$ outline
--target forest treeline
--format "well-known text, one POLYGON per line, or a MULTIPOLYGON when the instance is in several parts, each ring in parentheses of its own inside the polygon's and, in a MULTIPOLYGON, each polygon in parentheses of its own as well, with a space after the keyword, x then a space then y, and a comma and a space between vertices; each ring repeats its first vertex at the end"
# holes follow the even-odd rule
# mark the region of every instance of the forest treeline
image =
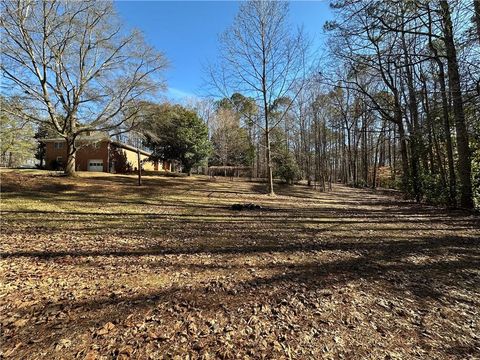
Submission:
MULTIPOLYGON (((478 2, 420 1, 342 1, 331 2, 334 19, 325 24, 328 50, 317 66, 314 56, 303 61, 305 68, 315 62, 315 67, 303 78, 296 78, 289 91, 274 99, 267 108, 270 124, 263 122, 265 110, 260 99, 236 93, 217 102, 210 120, 211 138, 215 151, 210 163, 217 165, 249 165, 255 177, 268 177, 268 158, 265 153, 271 147, 273 175, 290 182, 302 179, 326 191, 334 181, 360 187, 388 187, 401 189, 413 199, 454 207, 473 208, 475 200, 479 206, 480 188, 480 30, 478 2)), ((236 64, 252 65, 253 61, 243 63, 236 59, 236 64)), ((284 11, 277 8, 269 11, 284 11)))
MULTIPOLYGON (((77 139, 93 131, 105 132, 110 136, 118 136, 135 130, 158 158, 167 156, 182 163, 187 172, 199 165, 240 167, 254 177, 267 179, 267 193, 274 194, 274 177, 291 183, 302 179, 323 192, 338 182, 358 187, 386 187, 399 189, 412 199, 452 207, 472 208, 480 206, 480 2, 472 0, 459 1, 437 0, 333 0, 330 5, 334 17, 324 25, 325 47, 315 50, 307 34, 289 24, 289 2, 253 0, 242 2, 232 23, 219 38, 218 58, 205 70, 210 98, 184 106, 158 103, 157 91, 167 88, 163 77, 169 65, 166 56, 147 44, 139 32, 124 28, 112 2, 66 2, 53 0, 33 2, 2 1, 2 63, 1 161, 10 166, 25 159, 24 152, 14 154, 12 149, 31 149, 30 144, 15 146, 15 139, 31 139, 34 123, 40 140, 50 130, 52 137, 65 139, 68 151, 64 173, 75 176, 77 139)), ((37 154, 40 158, 45 150, 40 147, 37 154)))

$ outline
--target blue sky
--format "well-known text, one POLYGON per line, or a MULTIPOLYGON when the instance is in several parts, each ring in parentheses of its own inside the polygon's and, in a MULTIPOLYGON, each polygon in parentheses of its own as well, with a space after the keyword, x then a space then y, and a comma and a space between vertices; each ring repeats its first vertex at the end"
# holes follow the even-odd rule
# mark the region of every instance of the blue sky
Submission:
MULTIPOLYGON (((166 55, 171 65, 166 74, 169 89, 167 95, 172 101, 181 101, 185 98, 202 94, 203 75, 203 64, 215 62, 218 48, 217 42, 218 36, 231 24, 240 4, 236 1, 117 1, 116 6, 119 13, 128 26, 140 29, 145 35, 147 42, 155 47, 166 55)), ((322 29, 324 22, 330 18, 330 13, 328 1, 294 1, 290 3, 290 22, 294 25, 303 26, 306 33, 311 37, 316 48, 321 48, 323 44, 322 29)))

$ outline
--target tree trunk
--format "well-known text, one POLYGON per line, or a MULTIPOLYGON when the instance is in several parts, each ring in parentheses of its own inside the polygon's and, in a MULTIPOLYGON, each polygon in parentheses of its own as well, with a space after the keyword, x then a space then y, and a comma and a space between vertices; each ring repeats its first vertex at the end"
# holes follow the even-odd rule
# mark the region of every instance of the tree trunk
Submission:
POLYGON ((405 131, 403 124, 401 112, 397 116, 397 122, 400 144, 400 148, 402 163, 402 190, 408 192, 409 188, 409 177, 410 179, 409 168, 408 155, 405 131))
POLYGON ((137 160, 138 178, 138 186, 140 186, 142 185, 141 172, 142 171, 141 166, 140 150, 141 149, 137 148, 137 160))
POLYGON ((374 189, 378 186, 377 183, 377 168, 379 165, 378 156, 379 158, 379 148, 381 144, 385 144, 385 133, 384 135, 386 123, 385 119, 382 119, 382 126, 381 131, 377 139, 376 145, 375 148, 374 160, 373 169, 372 188, 374 189))
MULTIPOLYGON (((440 176, 442 180, 441 181, 442 186, 446 188, 446 177, 445 170, 443 164, 440 147, 438 141, 434 128, 432 128, 433 142, 435 148, 438 166, 439 166, 440 176)), ((449 203, 450 206, 453 206, 454 203, 449 203)), ((454 197, 452 201, 455 201, 454 197)))
POLYGON ((67 147, 67 158, 65 167, 64 171, 65 175, 71 177, 75 177, 76 175, 76 155, 75 138, 73 137, 69 137, 66 139, 67 147))
MULTIPOLYGON (((448 162, 449 186, 448 204, 453 207, 456 207, 457 202, 456 197, 456 177, 453 153, 453 149, 449 116, 449 104, 447 96, 445 73, 444 65, 438 54, 438 51, 434 45, 432 39, 431 35, 429 37, 429 45, 430 51, 434 54, 433 59, 437 65, 438 69, 438 81, 440 86, 442 105, 443 125, 445 133, 447 158, 448 162)), ((429 33, 431 34, 431 24, 432 22, 430 14, 430 9, 428 9, 429 21, 429 33)), ((426 83, 425 85, 426 102, 428 105, 428 100, 426 88, 426 83)))
POLYGON ((348 124, 346 121, 347 139, 347 161, 348 165, 347 172, 347 180, 346 182, 348 183, 353 181, 353 170, 351 142, 351 134, 349 126, 348 128, 348 124))
POLYGON ((256 143, 256 178, 259 178, 260 176, 260 142, 261 144, 260 138, 256 143))
POLYGON ((432 114, 430 106, 430 102, 428 96, 427 86, 427 82, 425 78, 422 78, 423 97, 422 101, 426 117, 426 123, 428 130, 428 151, 430 167, 430 171, 433 176, 437 173, 437 169, 435 165, 435 161, 434 148, 436 154, 438 166, 439 166, 441 180, 442 186, 446 186, 446 176, 444 170, 443 164, 441 160, 441 155, 435 133, 435 128, 434 123, 432 118, 432 114))
POLYGON ((445 0, 440 0, 440 4, 442 11, 444 39, 447 58, 449 83, 452 97, 452 107, 455 121, 457 140, 458 162, 458 170, 460 182, 460 205, 465 208, 474 208, 471 178, 471 167, 470 150, 468 140, 468 134, 465 119, 460 80, 456 51, 453 34, 453 27, 451 21, 449 3, 445 0))
POLYGON ((268 120, 266 120, 267 127, 266 134, 266 154, 268 178, 268 185, 267 190, 269 195, 274 195, 273 182, 273 173, 271 157, 270 138, 270 132, 268 129, 268 120))
POLYGON ((474 6, 474 18, 476 25, 478 42, 480 43, 480 1, 478 0, 473 0, 474 6))
POLYGON ((396 179, 397 165, 397 142, 396 133, 397 131, 395 125, 393 128, 393 135, 392 154, 392 161, 393 159, 392 166, 392 170, 393 168, 392 175, 392 179, 395 183, 396 179))
POLYGON ((361 135, 362 143, 362 161, 363 178, 364 186, 368 187, 368 172, 369 168, 368 159, 368 149, 367 122, 367 117, 365 113, 362 116, 362 131, 361 135))
POLYGON ((376 181, 377 173, 378 154, 378 147, 379 143, 377 140, 377 145, 375 148, 374 162, 373 166, 372 185, 372 189, 375 189, 377 185, 376 181))
POLYGON ((445 76, 443 69, 443 65, 440 60, 439 62, 441 65, 441 70, 439 73, 439 78, 441 90, 442 104, 443 122, 445 134, 446 142, 447 157, 448 161, 449 183, 449 201, 451 206, 456 207, 456 180, 454 160, 453 153, 453 149, 450 126, 449 113, 449 108, 446 89, 445 76))
POLYGON ((411 68, 410 59, 406 43, 405 34, 406 33, 402 32, 402 46, 405 58, 405 71, 407 83, 408 97, 408 107, 411 119, 410 137, 411 159, 411 173, 413 189, 413 194, 417 202, 420 202, 422 195, 422 190, 420 178, 420 162, 421 142, 419 134, 418 106, 412 71, 415 71, 411 68))

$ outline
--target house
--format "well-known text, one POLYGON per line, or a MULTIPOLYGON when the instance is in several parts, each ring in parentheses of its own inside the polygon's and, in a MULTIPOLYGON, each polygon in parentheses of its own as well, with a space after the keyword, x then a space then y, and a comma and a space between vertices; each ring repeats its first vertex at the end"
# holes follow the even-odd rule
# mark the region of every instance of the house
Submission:
MULTIPOLYGON (((145 150, 134 147, 120 142, 114 141, 107 136, 91 136, 88 134, 76 140, 77 151, 76 152, 76 171, 88 171, 118 173, 126 173, 137 170, 138 152, 140 152, 141 165, 143 170, 152 171, 171 171, 171 165, 169 161, 158 162, 147 161, 148 157, 151 153, 145 150)), ((67 145, 65 139, 61 138, 41 140, 45 145, 45 165, 46 169, 55 170, 64 167, 67 159, 67 145)))

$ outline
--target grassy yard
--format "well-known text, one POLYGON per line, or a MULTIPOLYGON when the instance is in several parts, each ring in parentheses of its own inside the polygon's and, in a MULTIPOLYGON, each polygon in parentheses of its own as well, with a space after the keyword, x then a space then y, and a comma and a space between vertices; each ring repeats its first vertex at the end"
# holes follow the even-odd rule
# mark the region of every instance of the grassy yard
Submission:
POLYGON ((322 193, 300 186, 278 188, 278 197, 262 195, 264 186, 257 183, 188 178, 145 177, 143 187, 135 186, 135 177, 104 174, 83 174, 77 179, 69 179, 38 172, 2 172, 0 318, 2 329, 1 358, 32 359, 218 359, 427 359, 457 359, 480 358, 480 219, 469 214, 413 204, 385 194, 338 186, 332 192, 322 193), (232 211, 232 203, 259 203, 263 209, 252 211, 232 211))

